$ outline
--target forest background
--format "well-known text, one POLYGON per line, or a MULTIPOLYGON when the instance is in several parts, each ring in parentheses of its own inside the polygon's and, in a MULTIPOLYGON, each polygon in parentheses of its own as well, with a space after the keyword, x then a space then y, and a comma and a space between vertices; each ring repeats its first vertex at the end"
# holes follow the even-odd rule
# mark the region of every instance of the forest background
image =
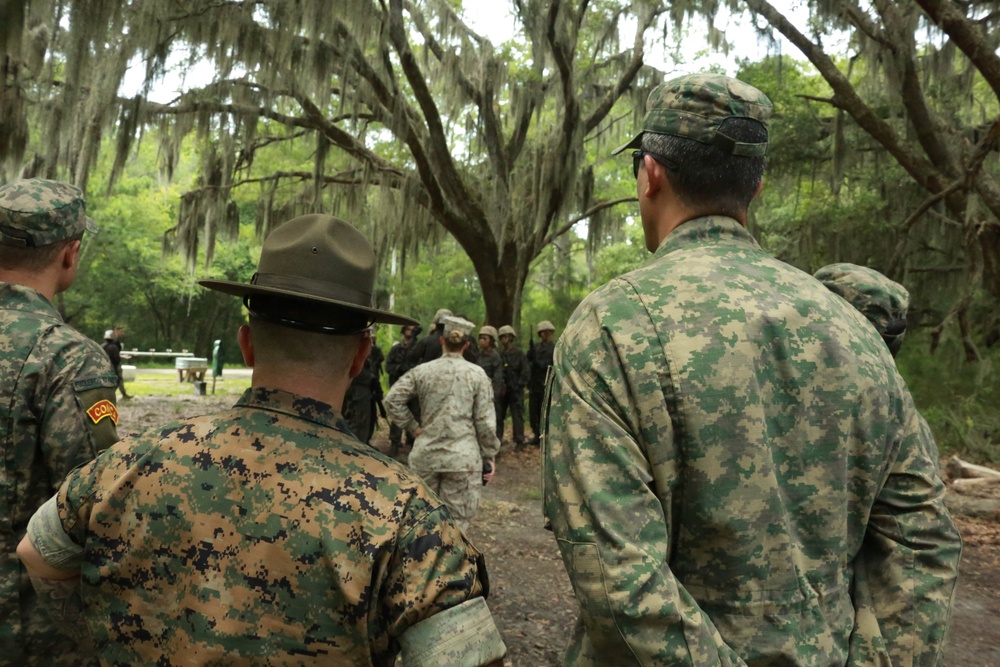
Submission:
MULTIPOLYGON (((609 151, 636 131, 649 89, 666 78, 704 68, 702 57, 729 52, 751 34, 768 48, 709 66, 762 88, 776 105, 765 187, 747 224, 764 248, 807 273, 833 262, 852 262, 881 270, 911 291, 909 333, 898 363, 944 452, 1000 465, 1000 307, 1000 58, 1000 3, 950 0, 764 2, 512 0, 511 35, 496 43, 475 31, 471 18, 484 7, 475 1, 172 0, 158 3, 99 0, 3 0, 1 8, 0 181, 32 175, 71 181, 83 188, 102 233, 85 240, 78 280, 56 304, 69 322, 96 340, 116 323, 127 327, 126 348, 187 349, 209 357, 214 339, 223 339, 227 364, 239 363, 234 331, 245 320, 239 301, 197 287, 199 278, 250 279, 264 234, 285 219, 313 210, 339 215, 355 223, 372 239, 380 259, 379 304, 428 323, 435 310, 445 306, 479 324, 514 324, 525 346, 539 320, 551 320, 560 331, 579 300, 598 285, 646 261, 629 158, 612 158, 609 151), (153 101, 165 76, 210 70, 168 101, 153 101), (139 92, 126 95, 121 84, 130 68, 144 72, 139 92)), ((396 329, 379 331, 378 342, 386 351, 399 335, 396 329)))

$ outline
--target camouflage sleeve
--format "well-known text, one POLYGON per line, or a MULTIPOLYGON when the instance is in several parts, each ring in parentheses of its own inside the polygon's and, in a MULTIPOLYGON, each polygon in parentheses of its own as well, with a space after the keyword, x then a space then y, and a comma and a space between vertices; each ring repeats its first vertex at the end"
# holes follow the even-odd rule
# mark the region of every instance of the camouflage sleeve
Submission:
MULTIPOLYGON (((635 377, 625 378, 623 369, 637 358, 650 357, 645 342, 629 336, 629 351, 620 350, 621 339, 614 340, 601 321, 594 302, 583 302, 557 347, 543 447, 543 493, 545 514, 555 534, 576 597, 586 633, 584 645, 571 645, 566 662, 585 655, 584 664, 621 665, 744 665, 743 661, 722 639, 714 624, 668 567, 675 530, 667 513, 677 465, 673 431, 656 371, 650 368, 637 385, 635 377), (656 452, 650 461, 645 444, 655 438, 656 452), (640 419, 657 423, 653 427, 640 426, 640 419), (656 418, 639 417, 647 408, 656 418)), ((640 307, 630 310, 619 289, 615 315, 625 320, 647 318, 640 307)))
POLYGON ((383 403, 390 420, 399 427, 410 433, 420 425, 408 407, 407 402, 416 395, 416 375, 411 371, 406 373, 395 382, 385 397, 383 403))
POLYGON ((487 594, 487 577, 480 552, 468 542, 443 506, 438 506, 416 517, 409 529, 399 535, 382 590, 389 635, 398 638, 411 627, 441 612, 487 594))
POLYGON ((43 457, 51 478, 54 492, 69 472, 79 465, 91 459, 118 440, 117 427, 118 413, 115 401, 117 378, 104 352, 95 344, 91 346, 75 343, 62 347, 54 357, 52 381, 46 385, 47 392, 39 437, 43 457))
POLYGON ((954 596, 961 548, 960 535, 944 504, 944 487, 938 472, 937 449, 929 428, 907 399, 904 436, 898 457, 895 461, 872 509, 864 542, 856 561, 856 586, 866 597, 892 664, 932 667, 941 664, 954 596))
POLYGON ((474 426, 481 455, 484 460, 494 460, 496 455, 500 448, 501 444, 496 434, 496 412, 492 385, 483 370, 482 374, 482 381, 476 383, 476 392, 474 398, 474 426))

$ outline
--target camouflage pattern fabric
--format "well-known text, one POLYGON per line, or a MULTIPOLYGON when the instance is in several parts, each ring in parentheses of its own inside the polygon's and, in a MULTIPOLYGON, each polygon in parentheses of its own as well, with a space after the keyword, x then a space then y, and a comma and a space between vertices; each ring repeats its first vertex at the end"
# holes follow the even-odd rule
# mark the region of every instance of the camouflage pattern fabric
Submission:
POLYGON ((839 263, 822 267, 813 276, 835 293, 845 299, 872 323, 889 346, 894 355, 899 349, 905 336, 907 314, 909 307, 909 292, 901 285, 891 280, 879 272, 867 267, 846 263, 839 263))
POLYGON ((628 143, 616 149, 613 154, 632 148, 641 148, 642 133, 647 132, 676 136, 718 146, 732 155, 759 157, 766 154, 767 142, 759 143, 736 142, 725 135, 725 122, 734 117, 754 120, 767 127, 774 106, 764 93, 752 86, 734 78, 712 73, 698 73, 679 77, 656 86, 649 94, 646 105, 647 112, 644 119, 641 132, 628 143))
POLYGON ((84 664, 71 639, 55 629, 37 605, 34 591, 15 551, 26 530, 29 518, 59 487, 66 475, 75 467, 94 458, 97 453, 117 441, 115 395, 117 379, 102 348, 64 323, 52 304, 35 290, 21 285, 0 283, 0 422, 2 426, 4 463, 0 475, 0 512, 3 540, 0 606, 0 666, 84 664))
POLYGON ((423 431, 416 439, 409 457, 409 465, 415 469, 438 472, 481 472, 483 460, 493 460, 501 445, 494 434, 495 414, 491 383, 482 368, 463 359, 460 353, 447 353, 441 358, 415 367, 398 380, 385 397, 385 407, 391 420, 408 432, 414 432, 419 425, 423 431), (407 402, 413 397, 420 399, 421 419, 419 424, 407 407, 407 402))
POLYGON ((568 665, 939 665, 950 617, 961 545, 958 533, 945 507, 931 440, 885 345, 864 317, 814 279, 766 254, 738 222, 722 216, 689 220, 667 236, 648 265, 609 282, 581 302, 556 347, 543 445, 544 504, 582 612, 564 662, 568 665))
POLYGON ((503 361, 499 352, 495 349, 490 349, 489 353, 481 350, 476 362, 484 371, 491 382, 494 397, 501 395, 504 383, 503 366, 503 361))
POLYGON ((0 241, 7 244, 27 246, 40 246, 49 245, 85 231, 97 234, 98 226, 85 214, 86 206, 82 191, 68 184, 41 179, 23 179, 0 186, 0 241))
MULTIPOLYGON (((401 635, 427 618, 485 594, 480 552, 466 541, 446 510, 421 481, 398 463, 352 438, 346 424, 328 404, 258 386, 247 391, 232 410, 163 427, 123 441, 71 475, 58 494, 58 511, 67 535, 85 548, 82 576, 87 617, 103 663, 127 665, 171 664, 179 655, 192 664, 394 665, 401 635)), ((498 639, 489 617, 488 624, 456 637, 454 646, 477 645, 488 636, 498 639)), ((46 543, 45 536, 31 533, 33 544, 46 543)), ((455 664, 480 664, 456 659, 455 664)))

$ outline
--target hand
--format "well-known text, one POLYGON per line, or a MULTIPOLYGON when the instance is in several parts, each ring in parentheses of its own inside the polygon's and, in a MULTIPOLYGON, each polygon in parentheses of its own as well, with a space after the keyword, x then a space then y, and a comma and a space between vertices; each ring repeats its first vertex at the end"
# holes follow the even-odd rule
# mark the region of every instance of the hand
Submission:
POLYGON ((484 472, 482 477, 484 486, 489 484, 493 480, 496 470, 497 465, 495 461, 490 461, 486 463, 491 466, 489 472, 484 472))
POLYGON ((413 435, 415 438, 420 436, 421 434, 422 436, 423 431, 422 427, 418 427, 413 431, 413 435))

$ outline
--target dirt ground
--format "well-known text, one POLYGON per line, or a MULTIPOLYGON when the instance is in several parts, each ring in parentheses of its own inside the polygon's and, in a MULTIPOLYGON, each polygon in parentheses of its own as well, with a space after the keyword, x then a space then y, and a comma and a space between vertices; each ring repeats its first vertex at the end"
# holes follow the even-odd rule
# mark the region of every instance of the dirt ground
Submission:
MULTIPOLYGON (((520 453, 508 452, 506 441, 495 482, 485 489, 481 511, 470 529, 470 538, 487 556, 492 591, 488 601, 509 650, 507 667, 539 667, 561 664, 561 655, 577 616, 572 590, 553 538, 542 526, 539 456, 536 447, 520 453)), ((964 546, 959 585, 944 666, 963 667, 970 665, 1000 665, 1000 514, 964 516, 960 505, 953 509, 963 534, 964 546)), ((231 405, 233 397, 141 397, 121 405, 121 432, 129 432, 175 419, 203 414, 231 405)), ((387 428, 383 423, 373 438, 373 446, 387 451, 387 428)))

